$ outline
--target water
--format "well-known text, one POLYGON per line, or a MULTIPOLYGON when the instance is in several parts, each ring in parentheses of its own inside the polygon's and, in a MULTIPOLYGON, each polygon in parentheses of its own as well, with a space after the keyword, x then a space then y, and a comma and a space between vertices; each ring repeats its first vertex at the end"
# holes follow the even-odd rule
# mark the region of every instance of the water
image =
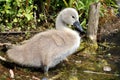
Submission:
MULTIPOLYGON (((84 51, 79 52, 72 55, 68 57, 68 60, 65 60, 59 64, 55 67, 49 70, 49 80, 120 80, 120 36, 120 32, 119 32, 107 37, 106 36, 106 40, 102 42, 99 42, 99 47, 96 53, 97 54, 84 53, 84 51), (104 68, 107 66, 108 67, 105 71, 104 68), (111 68, 111 70, 108 69, 111 68)), ((10 71, 9 73, 10 68, 12 68, 12 69, 14 73, 15 77, 16 80, 28 80, 32 79, 33 80, 37 80, 42 79, 44 75, 43 76, 43 71, 39 68, 33 68, 16 65, 13 64, 14 67, 8 67, 10 66, 10 65, 1 61, 0 62, 0 80, 3 80, 10 79, 10 71), (7 66, 7 67, 5 66, 6 64, 7 66)), ((0 52, 0 55, 5 57, 6 53, 4 52, 0 52)), ((16 39, 12 39, 10 40, 14 40, 16 39)), ((12 38, 14 38, 13 36, 12 38)))

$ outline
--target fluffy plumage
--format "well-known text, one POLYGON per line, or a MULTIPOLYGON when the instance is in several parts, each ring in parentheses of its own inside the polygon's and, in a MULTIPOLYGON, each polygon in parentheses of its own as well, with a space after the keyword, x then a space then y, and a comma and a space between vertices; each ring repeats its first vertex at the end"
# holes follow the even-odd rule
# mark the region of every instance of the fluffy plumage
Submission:
POLYGON ((59 14, 56 20, 56 29, 50 30, 48 30, 44 32, 39 33, 34 36, 25 42, 23 45, 13 46, 11 50, 10 48, 7 52, 8 57, 15 62, 19 64, 24 65, 36 67, 44 67, 44 71, 47 72, 49 68, 53 67, 59 63, 61 61, 71 54, 76 51, 76 50, 79 46, 80 42, 80 38, 78 33, 75 31, 69 28, 68 28, 67 24, 73 25, 75 22, 79 20, 77 11, 75 9, 71 8, 67 8, 63 10, 59 13, 59 14))

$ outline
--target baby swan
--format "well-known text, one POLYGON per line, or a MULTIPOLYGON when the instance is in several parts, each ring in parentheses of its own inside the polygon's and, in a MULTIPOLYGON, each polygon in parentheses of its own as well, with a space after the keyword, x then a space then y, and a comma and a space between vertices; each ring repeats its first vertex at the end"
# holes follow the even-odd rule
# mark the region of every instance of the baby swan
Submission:
POLYGON ((42 67, 47 74, 49 68, 53 67, 59 63, 59 62, 63 60, 68 56, 74 52, 75 52, 78 47, 79 47, 80 43, 80 38, 78 32, 75 31, 69 28, 68 28, 67 24, 72 25, 80 31, 83 31, 81 26, 80 25, 79 20, 78 13, 75 9, 71 8, 64 8, 58 15, 56 21, 56 29, 50 30, 48 30, 44 32, 39 33, 34 36, 28 40, 27 41, 27 42, 21 45, 17 45, 12 47, 12 48, 7 51, 7 54, 9 58, 10 59, 14 62, 19 64, 22 65, 30 66, 35 67, 42 67))

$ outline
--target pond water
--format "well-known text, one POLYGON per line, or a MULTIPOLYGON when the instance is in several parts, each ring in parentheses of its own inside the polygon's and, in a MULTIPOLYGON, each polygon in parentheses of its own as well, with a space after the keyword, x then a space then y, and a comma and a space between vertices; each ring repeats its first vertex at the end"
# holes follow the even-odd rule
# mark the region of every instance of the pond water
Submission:
MULTIPOLYGON (((88 54, 81 51, 82 52, 78 52, 68 57, 68 60, 65 60, 59 64, 55 67, 49 70, 49 80, 120 80, 120 36, 120 32, 117 32, 117 33, 110 35, 112 36, 108 36, 107 35, 106 40, 102 41, 104 42, 99 42, 99 47, 96 53, 97 54, 92 54, 88 53, 88 54)), ((26 67, 17 65, 12 63, 8 63, 1 61, 0 62, 0 80, 11 80, 10 75, 10 69, 12 69, 14 73, 14 76, 15 80, 41 80, 42 77, 43 79, 43 72, 41 69, 26 67)), ((11 41, 12 43, 17 44, 16 42, 21 42, 26 37, 21 34, 18 35, 13 35, 15 36, 10 35, 6 35, 7 37, 7 38, 4 36, 0 36, 0 41, 3 42, 7 42, 11 41)), ((1 51, 0 50, 0 55, 4 57, 5 57, 6 53, 1 51)), ((3 49, 1 48, 0 48, 1 50, 3 49)))

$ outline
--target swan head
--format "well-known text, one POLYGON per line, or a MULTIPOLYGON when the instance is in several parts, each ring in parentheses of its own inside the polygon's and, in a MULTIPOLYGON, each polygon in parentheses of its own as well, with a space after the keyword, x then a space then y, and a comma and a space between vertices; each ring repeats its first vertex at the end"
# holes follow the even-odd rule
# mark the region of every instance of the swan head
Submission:
POLYGON ((65 8, 65 10, 64 8, 62 12, 61 10, 61 18, 64 24, 74 25, 72 26, 76 27, 74 28, 81 32, 83 32, 82 26, 80 25, 78 13, 76 10, 77 9, 71 8, 65 8))

